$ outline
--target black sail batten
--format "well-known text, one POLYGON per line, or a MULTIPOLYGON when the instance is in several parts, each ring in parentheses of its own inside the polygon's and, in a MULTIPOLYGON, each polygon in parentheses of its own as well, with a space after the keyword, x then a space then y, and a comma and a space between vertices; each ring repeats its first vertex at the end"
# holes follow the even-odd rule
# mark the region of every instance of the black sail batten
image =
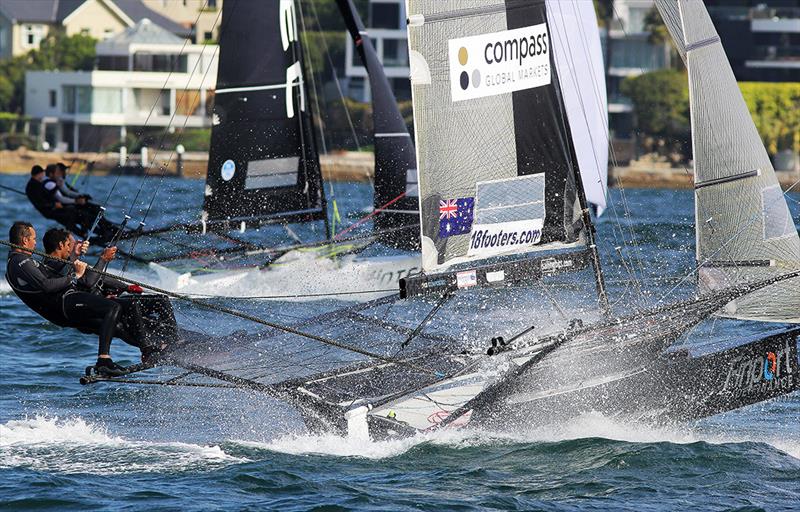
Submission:
POLYGON ((378 56, 352 0, 336 0, 355 47, 367 72, 372 96, 375 165, 374 178, 374 207, 382 210, 375 216, 374 227, 379 240, 397 247, 413 249, 419 247, 419 242, 412 229, 387 231, 393 228, 412 226, 419 223, 419 207, 415 149, 408 129, 398 108, 397 101, 378 56))
POLYGON ((281 217, 287 222, 327 219, 315 134, 307 91, 297 20, 299 13, 294 3, 272 0, 253 2, 246 0, 230 0, 223 5, 219 63, 203 215, 205 221, 255 222, 259 219, 281 217))

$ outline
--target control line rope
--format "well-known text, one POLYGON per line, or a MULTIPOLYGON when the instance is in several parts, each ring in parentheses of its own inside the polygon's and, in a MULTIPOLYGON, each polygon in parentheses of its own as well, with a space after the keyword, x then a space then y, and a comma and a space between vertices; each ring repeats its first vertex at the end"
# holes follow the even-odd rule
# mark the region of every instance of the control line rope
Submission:
MULTIPOLYGON (((246 320, 292 334, 319 342, 326 345, 345 350, 388 363, 407 367, 420 372, 439 376, 439 374, 427 368, 406 361, 385 356, 343 343, 336 340, 299 330, 292 327, 274 323, 240 311, 222 306, 208 303, 191 297, 173 292, 104 271, 92 269, 90 270, 103 277, 111 277, 124 283, 136 285, 163 295, 201 307, 246 320)), ((34 249, 29 249, 5 240, 0 240, 0 244, 13 249, 40 256, 45 259, 71 265, 71 261, 51 256, 41 251, 34 249)))

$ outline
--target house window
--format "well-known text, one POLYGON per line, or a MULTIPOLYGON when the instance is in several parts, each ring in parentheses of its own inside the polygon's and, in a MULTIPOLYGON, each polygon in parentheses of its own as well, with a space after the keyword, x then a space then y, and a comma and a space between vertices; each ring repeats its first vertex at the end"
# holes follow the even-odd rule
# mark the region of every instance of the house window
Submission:
POLYGON ((49 90, 49 105, 51 108, 55 108, 57 103, 57 94, 56 90, 49 90))
POLYGON ((645 31, 645 20, 648 14, 653 7, 629 7, 628 26, 625 28, 628 33, 639 33, 645 31))
POLYGON ((84 36, 89 36, 90 34, 90 29, 85 27, 80 29, 80 34, 84 36))
POLYGON ((62 99, 63 97, 62 111, 65 113, 74 114, 76 111, 75 97, 76 87, 74 86, 62 86, 62 99))
POLYGON ((213 32, 209 31, 205 31, 204 34, 204 42, 213 41, 213 32))
POLYGON ((207 0, 207 8, 210 9, 216 9, 217 7, 217 1, 215 0, 207 0))
POLYGON ((2 26, 0 26, 0 51, 4 50, 6 46, 6 37, 7 31, 6 27, 2 26))
POLYGON ((23 26, 22 36, 23 38, 23 42, 22 46, 26 48, 37 48, 44 37, 45 29, 44 25, 38 25, 28 24, 23 26))
POLYGON ((103 34, 103 38, 106 39, 107 39, 114 35, 114 29, 110 28, 105 28, 103 34))
POLYGON ((370 27, 374 28, 397 29, 401 28, 400 23, 400 4, 395 2, 391 3, 379 2, 370 3, 371 13, 371 22, 370 27))
POLYGON ((406 41, 397 39, 383 39, 383 65, 390 67, 406 67, 409 65, 408 58, 406 41))

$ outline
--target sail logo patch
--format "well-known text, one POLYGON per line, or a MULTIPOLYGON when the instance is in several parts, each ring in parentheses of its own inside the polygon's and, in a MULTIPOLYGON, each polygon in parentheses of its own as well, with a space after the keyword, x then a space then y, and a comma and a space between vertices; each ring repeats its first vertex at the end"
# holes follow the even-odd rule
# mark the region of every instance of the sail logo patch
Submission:
POLYGON ((235 173, 236 168, 235 164, 232 160, 228 159, 223 164, 221 167, 221 176, 224 181, 230 181, 233 177, 235 173))
POLYGON ((549 34, 546 23, 488 34, 448 40, 451 93, 452 102, 474 99, 528 89, 550 84, 551 78, 549 34))
POLYGON ((538 244, 541 240, 544 219, 531 219, 525 220, 488 224, 475 224, 470 237, 468 256, 476 256, 485 257, 502 254, 538 244))
POLYGON ((474 198, 470 197, 468 198, 447 199, 439 201, 439 238, 444 238, 455 235, 459 235, 469 233, 472 227, 474 206, 474 198))

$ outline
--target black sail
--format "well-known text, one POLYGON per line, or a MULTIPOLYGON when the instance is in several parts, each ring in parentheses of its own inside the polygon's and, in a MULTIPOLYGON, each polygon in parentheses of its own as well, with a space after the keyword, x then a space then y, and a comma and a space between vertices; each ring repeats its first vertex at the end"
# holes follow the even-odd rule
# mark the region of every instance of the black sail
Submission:
POLYGON ((325 219, 326 209, 311 113, 306 88, 297 19, 298 13, 294 1, 278 0, 227 0, 223 6, 219 62, 203 217, 205 221, 286 222, 325 219))
POLYGON ((396 99, 373 45, 351 0, 336 0, 355 47, 368 74, 372 96, 375 162, 374 183, 374 208, 382 210, 375 217, 374 225, 381 241, 402 248, 419 248, 419 240, 413 229, 395 229, 419 224, 419 207, 415 148, 406 125, 398 108, 396 99))

